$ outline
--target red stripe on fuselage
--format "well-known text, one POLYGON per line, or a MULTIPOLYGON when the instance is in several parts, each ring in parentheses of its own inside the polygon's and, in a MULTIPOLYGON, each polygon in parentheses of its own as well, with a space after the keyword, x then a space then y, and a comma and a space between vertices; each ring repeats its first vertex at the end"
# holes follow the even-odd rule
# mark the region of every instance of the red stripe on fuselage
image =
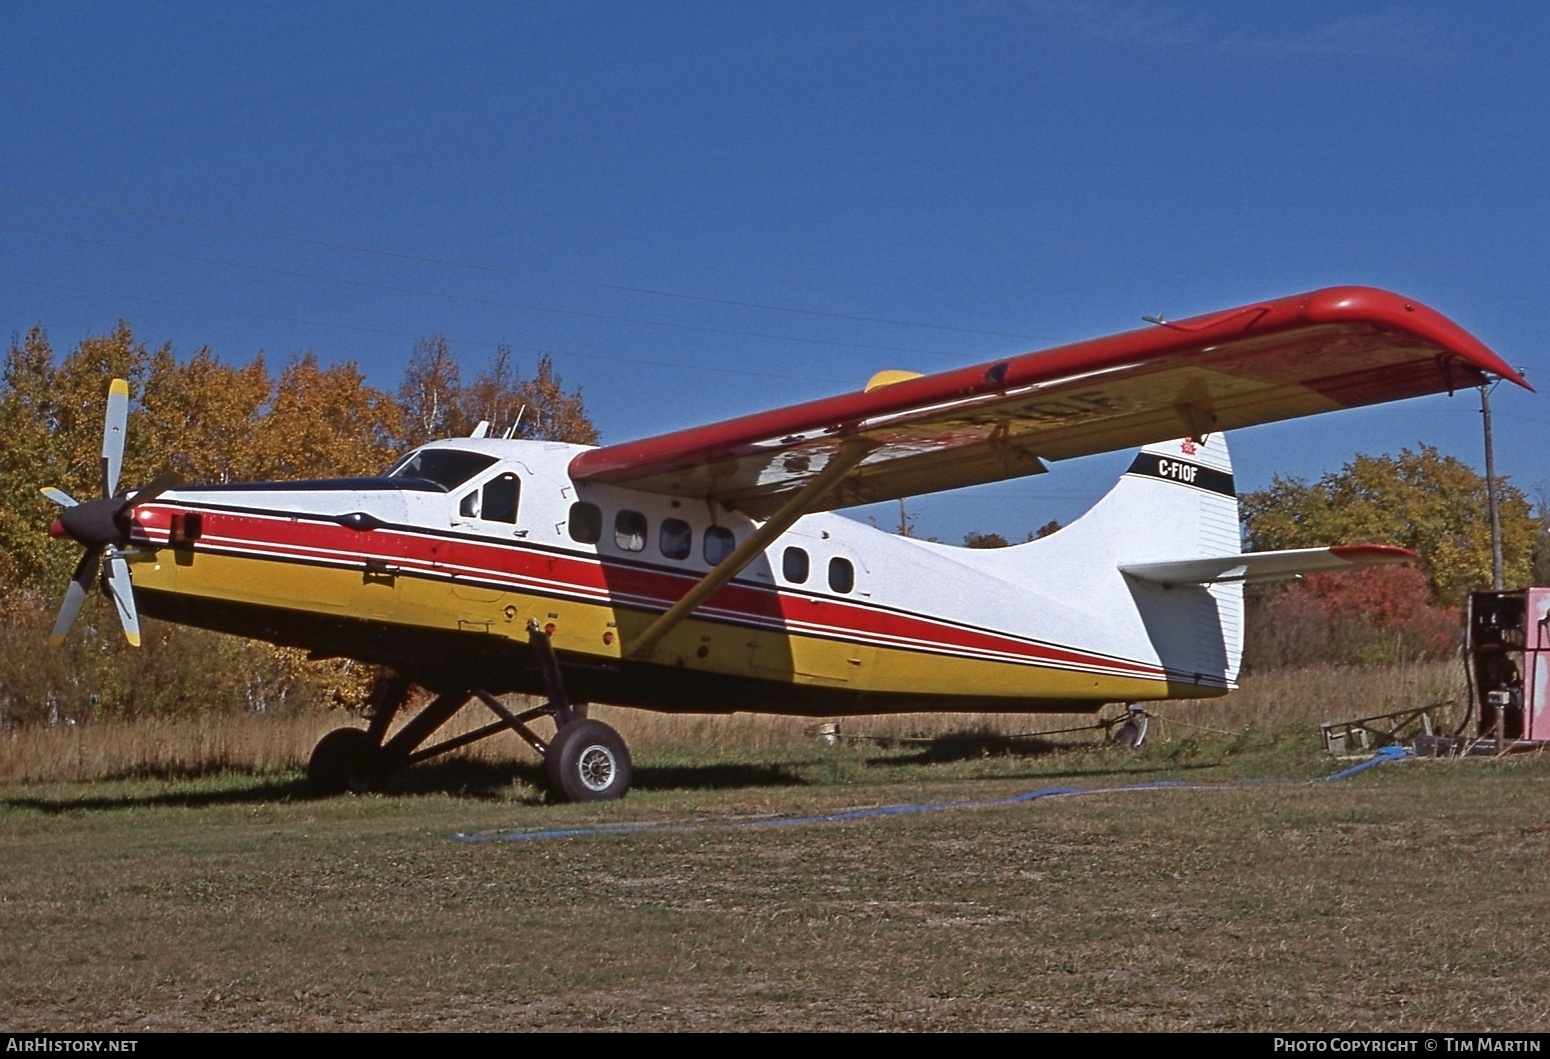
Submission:
MULTIPOLYGON (((388 528, 360 531, 333 523, 280 513, 261 514, 203 508, 199 547, 261 555, 277 559, 362 568, 369 562, 395 567, 400 573, 481 582, 517 591, 577 597, 592 603, 664 612, 704 575, 695 571, 676 572, 604 557, 549 550, 517 540, 509 543, 388 528)), ((1048 665, 1155 679, 1165 675, 1161 666, 1029 641, 924 616, 909 615, 863 603, 734 582, 721 589, 696 611, 698 618, 779 627, 804 634, 870 642, 885 647, 998 657, 1007 662, 1048 665)), ((136 510, 136 524, 150 543, 166 543, 174 508, 150 505, 136 510)))

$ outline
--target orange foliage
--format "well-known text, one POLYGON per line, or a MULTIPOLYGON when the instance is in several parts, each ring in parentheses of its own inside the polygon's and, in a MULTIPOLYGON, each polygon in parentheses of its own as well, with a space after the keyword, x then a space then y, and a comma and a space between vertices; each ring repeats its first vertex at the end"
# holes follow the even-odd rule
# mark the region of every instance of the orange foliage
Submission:
POLYGON ((1331 662, 1353 664, 1384 664, 1447 656, 1454 650, 1461 628, 1457 610, 1432 605, 1429 578, 1415 566, 1371 566, 1347 572, 1314 573, 1289 586, 1257 592, 1250 596, 1245 661, 1254 667, 1331 662))

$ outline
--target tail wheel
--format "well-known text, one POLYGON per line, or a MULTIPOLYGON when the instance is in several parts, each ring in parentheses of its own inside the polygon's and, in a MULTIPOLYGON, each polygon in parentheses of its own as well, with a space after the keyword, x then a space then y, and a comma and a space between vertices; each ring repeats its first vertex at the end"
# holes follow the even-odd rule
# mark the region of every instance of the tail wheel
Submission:
POLYGON ((622 737, 608 725, 592 719, 578 719, 560 728, 550 743, 545 759, 545 768, 550 795, 563 801, 597 801, 622 798, 629 789, 632 778, 631 758, 622 737))
POLYGON ((1115 732, 1113 741, 1128 749, 1140 749, 1144 744, 1148 733, 1149 717, 1144 711, 1132 708, 1126 720, 1115 732))
POLYGON ((317 794, 332 795, 346 792, 363 793, 371 788, 381 775, 381 751, 365 730, 341 727, 325 735, 315 747, 308 764, 307 776, 310 787, 317 794))

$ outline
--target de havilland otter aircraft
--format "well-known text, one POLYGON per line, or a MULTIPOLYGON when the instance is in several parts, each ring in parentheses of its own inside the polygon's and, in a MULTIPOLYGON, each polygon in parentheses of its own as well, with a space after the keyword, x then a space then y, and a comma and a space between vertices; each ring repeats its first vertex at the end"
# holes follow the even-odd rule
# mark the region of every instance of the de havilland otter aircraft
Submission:
POLYGON ((862 391, 622 444, 595 447, 475 436, 420 446, 379 477, 184 487, 165 475, 137 491, 116 492, 130 392, 121 379, 110 386, 100 499, 79 503, 57 490, 44 491, 65 509, 50 531, 86 546, 52 635, 63 639, 97 576, 134 644, 140 614, 384 666, 367 727, 335 730, 316 746, 308 775, 320 790, 365 789, 392 770, 510 729, 542 755, 552 796, 580 801, 622 796, 631 782, 630 754, 618 732, 586 714, 589 701, 664 711, 757 711, 820 716, 909 711, 1098 711, 1104 704, 1222 695, 1237 685, 1244 582, 1413 557, 1406 549, 1369 544, 1241 555, 1237 501, 1224 431, 1284 419, 1522 378, 1495 353, 1439 313, 1390 292, 1350 286, 1298 295, 927 376, 883 371, 862 391), (829 512, 839 508, 1045 472, 1046 462, 1136 446, 1141 450, 1114 488, 1080 519, 1046 538, 997 550, 972 550, 893 535, 829 512), (439 728, 475 699, 495 715, 491 724, 427 746, 439 728), (496 696, 515 691, 543 696, 543 705, 515 713, 496 696), (394 730, 417 685, 435 696, 394 730), (546 715, 556 727, 547 741, 530 725, 546 715))

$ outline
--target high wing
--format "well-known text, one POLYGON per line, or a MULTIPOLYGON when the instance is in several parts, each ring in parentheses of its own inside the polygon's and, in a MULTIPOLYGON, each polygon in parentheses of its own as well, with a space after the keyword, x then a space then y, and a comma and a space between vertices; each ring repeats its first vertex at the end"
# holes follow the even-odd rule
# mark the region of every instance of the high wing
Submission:
POLYGON ((1494 375, 1528 386, 1516 371, 1474 337, 1435 310, 1387 291, 1339 286, 926 376, 886 373, 865 390, 584 452, 569 466, 573 481, 617 484, 675 496, 712 498, 760 519, 790 506, 797 493, 831 467, 824 490, 808 489, 802 510, 839 508, 1040 473, 1046 462, 1336 410, 1476 386, 1494 375))
POLYGON ((1140 579, 1164 585, 1203 584, 1239 581, 1249 583, 1287 579, 1319 571, 1349 569, 1354 566, 1408 563, 1419 558, 1414 551, 1399 546, 1376 544, 1352 544, 1318 548, 1272 551, 1159 562, 1120 565, 1121 572, 1140 579))

